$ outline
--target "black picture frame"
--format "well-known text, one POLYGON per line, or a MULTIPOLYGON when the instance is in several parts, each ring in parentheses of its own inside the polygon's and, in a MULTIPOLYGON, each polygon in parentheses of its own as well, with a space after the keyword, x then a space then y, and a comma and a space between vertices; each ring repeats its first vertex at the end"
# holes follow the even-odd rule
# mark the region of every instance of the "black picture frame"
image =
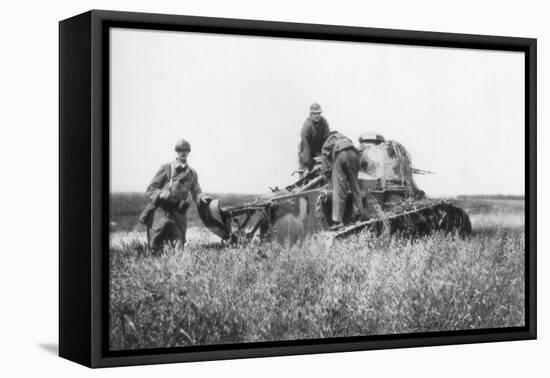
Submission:
POLYGON ((518 340, 535 339, 537 334, 536 299, 536 64, 536 39, 523 38, 367 28, 152 14, 93 10, 59 22, 59 170, 60 174, 59 277, 59 356, 90 367, 100 367, 319 353, 518 340), (526 226, 525 291, 526 318, 524 327, 327 339, 289 341, 139 350, 114 352, 108 350, 107 326, 108 322, 108 243, 109 147, 109 31, 111 27, 180 31, 343 41, 496 50, 525 52, 525 222, 526 226))

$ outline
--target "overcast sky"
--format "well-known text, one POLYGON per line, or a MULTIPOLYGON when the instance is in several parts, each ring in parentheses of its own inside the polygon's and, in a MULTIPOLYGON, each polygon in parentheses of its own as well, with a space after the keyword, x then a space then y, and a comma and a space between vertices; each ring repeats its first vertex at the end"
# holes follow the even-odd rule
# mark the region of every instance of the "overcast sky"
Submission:
POLYGON ((111 111, 110 118, 111 152, 111 191, 144 191, 160 165, 174 159, 174 144, 178 138, 188 138, 193 148, 188 162, 197 170, 202 188, 206 192, 261 193, 268 191, 267 186, 284 186, 293 181, 290 173, 298 167, 297 150, 300 131, 312 102, 320 103, 331 128, 343 132, 356 142, 360 133, 374 131, 402 143, 410 152, 415 167, 436 172, 434 176, 418 176, 417 183, 430 196, 491 193, 524 194, 524 53, 374 44, 122 29, 111 29, 111 111))

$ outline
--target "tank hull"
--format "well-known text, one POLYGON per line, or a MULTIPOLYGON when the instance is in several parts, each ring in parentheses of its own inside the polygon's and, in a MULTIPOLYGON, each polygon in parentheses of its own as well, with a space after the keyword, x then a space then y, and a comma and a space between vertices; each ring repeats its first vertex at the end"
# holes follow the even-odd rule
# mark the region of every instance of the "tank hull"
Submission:
POLYGON ((319 162, 313 169, 300 177, 297 181, 283 189, 273 189, 273 193, 259 198, 255 201, 238 206, 220 207, 219 202, 215 200, 199 206, 199 213, 205 225, 213 232, 224 240, 231 242, 248 242, 255 239, 294 243, 315 232, 323 231, 339 238, 365 230, 380 234, 384 233, 416 236, 438 231, 465 236, 471 233, 472 229, 468 214, 450 201, 427 199, 423 191, 417 188, 413 174, 432 174, 432 172, 424 171, 413 168, 410 155, 400 143, 379 138, 373 139, 363 138, 359 149, 361 158, 358 180, 365 212, 361 215, 362 219, 355 220, 350 195, 346 204, 342 224, 335 225, 332 221, 332 194, 329 183, 322 174, 319 162))
MULTIPOLYGON (((342 238, 363 231, 369 231, 379 235, 384 233, 408 236, 418 236, 436 232, 454 233, 462 237, 469 235, 472 231, 471 223, 467 213, 449 200, 424 200, 404 199, 389 206, 383 206, 374 196, 369 204, 371 216, 366 220, 348 221, 342 226, 334 228, 330 220, 331 208, 330 210, 331 192, 320 188, 299 193, 283 195, 235 207, 227 207, 214 211, 199 211, 200 216, 209 229, 224 240, 236 243, 250 241, 254 239, 294 243, 313 233, 322 231, 336 238, 342 238), (213 219, 211 214, 219 214, 218 219, 213 219)), ((349 214, 345 218, 349 219, 349 214)))

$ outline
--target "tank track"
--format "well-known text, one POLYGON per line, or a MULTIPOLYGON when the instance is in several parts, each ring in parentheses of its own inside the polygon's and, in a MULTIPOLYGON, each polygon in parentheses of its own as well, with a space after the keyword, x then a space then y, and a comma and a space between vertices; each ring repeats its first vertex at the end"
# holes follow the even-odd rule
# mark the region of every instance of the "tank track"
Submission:
POLYGON ((405 235, 412 236, 424 235, 437 231, 441 231, 449 233, 456 233, 462 237, 471 234, 472 228, 469 216, 464 210, 458 207, 451 202, 446 200, 420 200, 422 201, 405 200, 388 209, 381 212, 377 210, 377 216, 364 221, 356 222, 333 231, 335 238, 342 238, 361 231, 367 229, 377 234, 381 234, 389 231, 390 234, 400 233, 405 235))

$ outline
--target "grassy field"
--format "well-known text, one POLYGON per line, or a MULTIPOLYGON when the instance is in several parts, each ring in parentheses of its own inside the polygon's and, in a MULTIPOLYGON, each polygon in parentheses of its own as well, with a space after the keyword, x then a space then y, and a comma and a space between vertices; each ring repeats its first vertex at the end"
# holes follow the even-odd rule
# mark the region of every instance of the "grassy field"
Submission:
MULTIPOLYGON (((130 239, 110 247, 110 346, 113 350, 350 336, 521 326, 524 322, 524 254, 525 250, 524 201, 519 199, 461 198, 456 202, 469 212, 475 233, 466 239, 440 234, 412 240, 389 236, 377 238, 365 233, 329 245, 322 236, 313 236, 300 245, 254 244, 241 247, 229 247, 213 241, 207 230, 202 231, 182 250, 175 250, 160 257, 150 257, 142 241, 130 239)), ((141 207, 136 206, 137 195, 121 195, 113 198, 111 213, 116 232, 134 230, 141 207)), ((229 198, 237 202, 245 198, 229 198)))

